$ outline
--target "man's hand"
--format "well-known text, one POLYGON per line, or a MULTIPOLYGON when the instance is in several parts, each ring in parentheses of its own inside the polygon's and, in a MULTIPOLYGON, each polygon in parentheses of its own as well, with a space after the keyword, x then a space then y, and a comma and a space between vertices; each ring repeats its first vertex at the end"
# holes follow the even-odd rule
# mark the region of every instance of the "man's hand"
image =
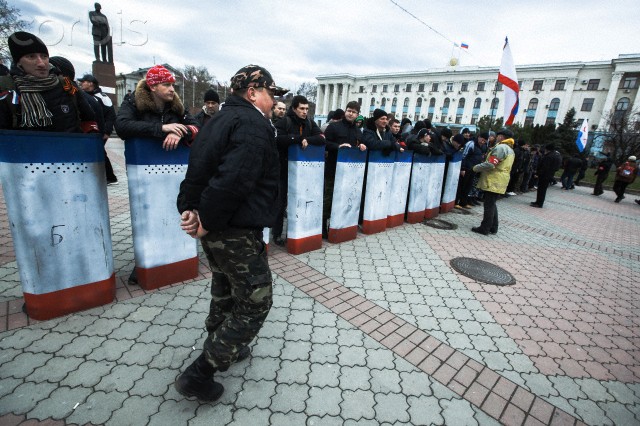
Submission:
POLYGON ((309 145, 307 140, 305 139, 304 138, 301 142, 301 146, 303 150, 309 145))
POLYGON ((107 134, 103 134, 103 142, 106 142, 109 138, 110 136, 107 134))
POLYGON ((461 170, 460 172, 460 176, 464 177, 465 175, 465 170, 461 170))
POLYGON ((193 238, 196 238, 198 229, 200 227, 200 223, 198 213, 196 210, 190 211, 192 210, 187 210, 182 213, 181 218, 181 227, 183 231, 184 231, 193 238))
POLYGON ((186 126, 182 124, 178 123, 169 123, 171 124, 166 124, 162 125, 162 131, 165 133, 173 133, 181 137, 185 136, 186 135, 188 130, 186 126))
POLYGON ((361 151, 365 151, 367 149, 366 145, 361 143, 361 144, 358 145, 358 149, 361 151))
POLYGON ((168 151, 177 149, 179 142, 180 144, 181 137, 174 133, 169 133, 165 138, 165 139, 162 146, 164 150, 168 151))

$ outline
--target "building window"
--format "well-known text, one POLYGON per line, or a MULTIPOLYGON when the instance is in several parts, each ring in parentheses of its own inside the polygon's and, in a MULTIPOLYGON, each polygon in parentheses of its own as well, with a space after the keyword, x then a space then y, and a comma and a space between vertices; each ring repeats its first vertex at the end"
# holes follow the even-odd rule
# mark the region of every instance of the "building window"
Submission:
POLYGON ((433 121, 434 113, 428 113, 427 118, 428 120, 433 121))
POLYGON ((386 98, 382 98, 380 106, 381 109, 384 109, 386 105, 386 98))
POLYGON ((358 103, 361 107, 362 103, 362 98, 358 98, 358 103))
POLYGON ((412 84, 407 84, 405 90, 407 92, 411 92, 412 90, 412 84))
POLYGON ((425 84, 419 84, 418 87, 418 92, 423 92, 425 89, 425 84))
POLYGON ((371 106, 375 105, 375 101, 376 102, 374 97, 372 97, 370 101, 370 105, 373 105, 371 106))
POLYGON ((584 119, 578 119, 576 123, 575 129, 580 129, 581 128, 584 121, 584 119))
POLYGON ((468 90, 468 82, 463 82, 461 85, 461 91, 463 92, 467 92, 468 90))
POLYGON ((376 93, 377 91, 377 85, 374 84, 372 87, 372 93, 376 93))
POLYGON ((394 87, 394 92, 399 92, 400 88, 399 90, 399 84, 395 84, 394 87))
POLYGON ((397 105, 397 98, 394 97, 392 101, 392 107, 396 107, 397 105))
POLYGON ((547 117, 545 122, 545 126, 548 126, 553 125, 555 128, 555 124, 556 118, 554 117, 547 117))
POLYGON ((480 97, 479 97, 475 99, 473 106, 474 109, 477 109, 481 107, 481 102, 482 102, 480 97))
POLYGON ((496 91, 502 91, 503 89, 503 84, 501 82, 497 82, 496 85, 496 91))
POLYGON ((587 90, 598 90, 600 80, 598 79, 591 79, 588 81, 587 90))
POLYGON ((408 97, 404 99, 403 107, 404 105, 404 107, 408 107, 409 105, 409 99, 408 97))
POLYGON ((499 104, 499 100, 498 98, 494 98, 492 101, 491 105, 491 109, 497 109, 499 104))
POLYGON ((478 82, 477 87, 477 91, 485 91, 485 82, 478 82))
POLYGON ((537 98, 532 98, 529 103, 528 106, 527 110, 536 110, 538 107, 538 102, 539 102, 537 98))
POLYGON ((465 102, 466 104, 465 98, 460 98, 459 101, 458 108, 464 108, 465 106, 465 102))
POLYGON ((617 111, 625 111, 628 109, 630 101, 629 98, 625 97, 622 97, 617 103, 615 109, 617 111))
POLYGON ((595 98, 585 98, 583 101, 581 108, 581 111, 592 111, 593 106, 595 98))
POLYGON ((622 88, 625 89, 635 89, 637 84, 637 77, 625 77, 622 83, 622 88))
POLYGON ((443 108, 449 108, 450 104, 450 100, 449 98, 445 98, 443 104, 443 108))
POLYGON ((462 120, 462 115, 456 115, 455 122, 457 124, 461 124, 462 120))
POLYGON ((447 84, 446 82, 446 90, 448 91, 452 91, 453 89, 453 84, 452 82, 448 82, 447 84))
POLYGON ((525 118, 524 125, 527 126, 532 126, 534 121, 534 117, 532 116, 528 116, 525 118))
POLYGON ((478 118, 478 116, 476 115, 472 115, 471 122, 469 123, 473 125, 477 124, 478 118))
POLYGON ((383 93, 387 92, 388 88, 388 85, 384 84, 383 86, 382 84, 382 91, 383 93))
POLYGON ((543 90, 543 80, 534 80, 532 90, 537 91, 543 90))
POLYGON ((552 111, 558 111, 559 109, 560 102, 559 98, 553 98, 550 104, 549 105, 549 110, 552 111))
POLYGON ((566 80, 556 80, 554 88, 555 91, 565 90, 565 86, 566 80))
POLYGON ((418 98, 416 102, 416 107, 418 108, 422 106, 422 98, 418 98))
POLYGON ((363 93, 364 91, 364 86, 359 86, 359 93, 363 93))
POLYGON ((432 83, 432 86, 431 91, 434 92, 438 91, 439 85, 439 83, 432 83))
POLYGON ((431 98, 430 101, 429 107, 435 107, 436 101, 436 99, 435 98, 431 98))

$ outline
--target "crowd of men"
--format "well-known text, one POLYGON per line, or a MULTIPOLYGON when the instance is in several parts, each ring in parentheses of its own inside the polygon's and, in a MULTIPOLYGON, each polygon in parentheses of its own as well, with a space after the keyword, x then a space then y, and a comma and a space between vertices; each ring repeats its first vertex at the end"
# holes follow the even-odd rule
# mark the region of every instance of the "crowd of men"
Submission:
MULTIPOLYGON (((468 209, 483 203, 484 215, 481 224, 471 230, 482 235, 497 234, 499 223, 496 202, 499 198, 538 189, 537 197, 531 206, 543 208, 546 192, 562 162, 555 146, 532 147, 524 140, 515 140, 511 129, 480 133, 474 137, 468 128, 454 136, 449 128, 435 129, 429 120, 399 120, 381 109, 375 109, 369 118, 361 116, 359 102, 349 101, 344 110, 331 111, 326 124, 320 127, 309 117, 309 101, 302 95, 293 96, 289 107, 275 99, 288 91, 277 86, 268 70, 255 64, 243 67, 230 79, 232 94, 222 103, 214 90, 205 92, 203 108, 194 118, 174 90, 175 77, 164 67, 155 65, 125 98, 117 113, 94 76, 85 75, 76 82, 73 64, 63 57, 50 57, 46 46, 36 35, 17 31, 7 39, 13 62, 6 75, 0 76, 0 129, 98 133, 105 143, 114 129, 122 139, 138 137, 156 139, 166 151, 175 150, 181 144, 191 147, 189 164, 176 201, 182 228, 190 236, 200 239, 212 272, 210 311, 204 323, 208 334, 199 357, 176 379, 175 387, 181 394, 205 401, 215 401, 223 392, 223 386, 214 380, 215 373, 250 355, 249 344, 259 331, 272 305, 272 280, 262 236, 263 228, 272 228, 275 245, 284 245, 283 223, 286 212, 287 188, 287 151, 293 144, 305 149, 310 145, 324 146, 326 153, 324 177, 323 237, 328 235, 338 152, 343 149, 380 152, 387 156, 407 149, 423 155, 445 155, 446 168, 457 152, 463 151, 455 208, 468 209)), ((636 158, 632 156, 616 170, 616 202, 622 201, 627 186, 637 175, 636 158)), ((563 189, 574 189, 573 177, 585 164, 578 157, 567 159, 562 180, 563 189)), ((601 163, 596 171, 598 178, 593 194, 599 195, 611 164, 601 163)), ((118 183, 113 169, 105 154, 107 183, 118 183)), ((129 285, 138 282, 134 271, 129 279, 129 285)), ((575 183, 585 176, 581 173, 575 183)))

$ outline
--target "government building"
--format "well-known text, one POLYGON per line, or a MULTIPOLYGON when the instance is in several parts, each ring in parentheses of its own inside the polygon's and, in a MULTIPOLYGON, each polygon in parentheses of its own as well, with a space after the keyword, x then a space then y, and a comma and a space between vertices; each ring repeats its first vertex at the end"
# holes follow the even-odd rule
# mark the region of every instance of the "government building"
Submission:
MULTIPOLYGON (((413 122, 423 119, 449 124, 476 124, 479 118, 486 115, 498 118, 503 117, 504 92, 497 78, 499 67, 483 67, 477 66, 459 67, 453 66, 422 71, 364 75, 337 74, 317 76, 318 89, 315 119, 321 124, 325 122, 329 111, 345 107, 348 102, 354 100, 360 102, 362 115, 371 116, 375 108, 380 108, 400 119, 407 117, 413 122)), ((640 109, 640 102, 638 86, 640 77, 640 54, 621 54, 617 58, 607 61, 553 63, 516 66, 520 90, 519 98, 520 102, 515 122, 532 125, 560 124, 569 109, 574 108, 580 125, 584 119, 589 119, 590 129, 604 131, 607 116, 613 111, 640 109)))

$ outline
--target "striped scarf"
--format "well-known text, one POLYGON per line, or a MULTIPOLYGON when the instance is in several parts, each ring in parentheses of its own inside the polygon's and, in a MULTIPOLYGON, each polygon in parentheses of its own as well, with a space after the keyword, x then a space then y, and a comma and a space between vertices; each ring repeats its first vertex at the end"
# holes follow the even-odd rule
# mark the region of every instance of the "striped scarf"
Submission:
POLYGON ((40 78, 30 75, 18 76, 14 76, 15 84, 21 95, 22 113, 22 121, 19 127, 46 127, 52 125, 52 120, 53 114, 48 110, 44 99, 40 93, 52 89, 60 82, 58 77, 52 74, 44 78, 40 78))

